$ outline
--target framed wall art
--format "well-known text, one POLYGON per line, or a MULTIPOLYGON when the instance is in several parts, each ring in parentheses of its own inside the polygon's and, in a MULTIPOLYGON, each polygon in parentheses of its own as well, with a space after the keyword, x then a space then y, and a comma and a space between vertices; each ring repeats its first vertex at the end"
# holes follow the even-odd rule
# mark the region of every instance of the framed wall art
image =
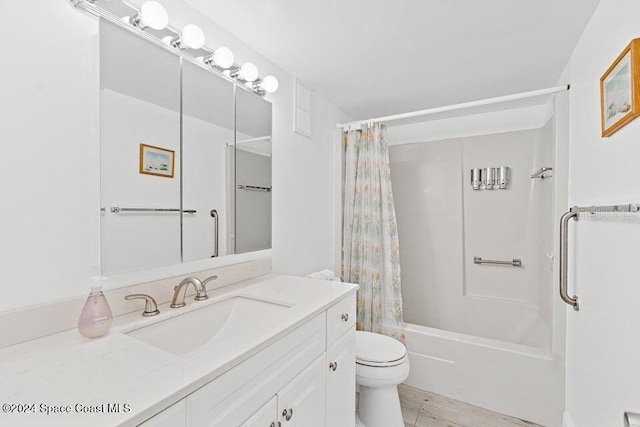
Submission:
POLYGON ((613 134, 635 118, 640 114, 640 39, 634 39, 627 46, 605 73, 600 80, 601 102, 601 118, 602 136, 607 137, 613 134))

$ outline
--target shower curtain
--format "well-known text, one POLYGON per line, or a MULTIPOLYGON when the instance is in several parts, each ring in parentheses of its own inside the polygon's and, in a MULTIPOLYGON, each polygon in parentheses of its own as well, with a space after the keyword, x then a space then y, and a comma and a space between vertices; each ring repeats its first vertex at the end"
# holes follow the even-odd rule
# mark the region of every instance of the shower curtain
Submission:
POLYGON ((342 264, 342 280, 360 285, 357 298, 357 329, 384 334, 395 338, 401 341, 405 340, 402 310, 398 233, 391 181, 389 154, 386 139, 386 126, 379 124, 370 123, 361 129, 345 131, 343 135, 344 149, 343 225, 342 264))

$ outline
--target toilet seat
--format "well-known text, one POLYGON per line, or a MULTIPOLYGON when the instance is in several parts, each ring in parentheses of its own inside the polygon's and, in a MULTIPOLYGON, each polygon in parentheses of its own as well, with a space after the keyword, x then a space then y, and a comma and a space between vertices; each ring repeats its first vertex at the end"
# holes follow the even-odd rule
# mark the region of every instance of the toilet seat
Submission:
POLYGON ((402 343, 390 337, 375 333, 360 331, 356 331, 356 364, 371 367, 391 367, 401 365, 407 358, 407 353, 406 348, 402 343))

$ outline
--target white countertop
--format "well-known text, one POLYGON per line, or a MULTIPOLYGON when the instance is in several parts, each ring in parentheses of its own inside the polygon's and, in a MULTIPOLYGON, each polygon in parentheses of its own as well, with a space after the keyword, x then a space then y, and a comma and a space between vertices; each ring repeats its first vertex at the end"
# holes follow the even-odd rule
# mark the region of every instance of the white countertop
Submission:
POLYGON ((356 290, 358 285, 271 274, 208 292, 209 300, 197 302, 188 296, 186 308, 172 309, 166 304, 159 307, 161 314, 150 318, 142 318, 138 312, 116 318, 111 332, 104 337, 90 340, 81 337, 75 329, 0 350, 0 404, 27 405, 31 413, 5 413, 6 405, 0 412, 0 425, 21 426, 95 426, 136 425, 176 402, 258 352, 356 290), (242 340, 227 348, 203 346, 197 353, 181 357, 152 346, 125 334, 132 330, 209 305, 235 295, 239 295, 282 302, 291 305, 284 317, 275 320, 275 333, 257 340, 242 340), (98 412, 104 405, 121 403, 121 412, 98 412), (70 407, 70 413, 42 413, 55 406, 70 407), (130 411, 126 411, 124 404, 129 404, 130 411), (78 410, 95 411, 84 414, 78 410))

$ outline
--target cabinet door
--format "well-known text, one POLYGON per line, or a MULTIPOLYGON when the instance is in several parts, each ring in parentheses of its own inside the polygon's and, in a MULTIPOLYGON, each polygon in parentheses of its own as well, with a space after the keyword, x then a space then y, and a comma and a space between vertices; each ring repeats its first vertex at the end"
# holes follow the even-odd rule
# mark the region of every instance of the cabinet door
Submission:
POLYGON ((173 405, 146 421, 139 425, 139 427, 184 427, 186 424, 186 405, 184 400, 182 400, 173 405))
POLYGON ((278 395, 278 416, 282 427, 325 427, 325 423, 326 363, 326 357, 323 355, 287 385, 278 395))
POLYGON ((327 427, 339 426, 353 426, 355 423, 355 381, 355 326, 348 331, 327 351, 327 360, 326 367, 327 371, 326 410, 326 423, 327 427))
POLYGON ((277 397, 274 397, 239 427, 275 427, 277 423, 278 416, 277 397))

